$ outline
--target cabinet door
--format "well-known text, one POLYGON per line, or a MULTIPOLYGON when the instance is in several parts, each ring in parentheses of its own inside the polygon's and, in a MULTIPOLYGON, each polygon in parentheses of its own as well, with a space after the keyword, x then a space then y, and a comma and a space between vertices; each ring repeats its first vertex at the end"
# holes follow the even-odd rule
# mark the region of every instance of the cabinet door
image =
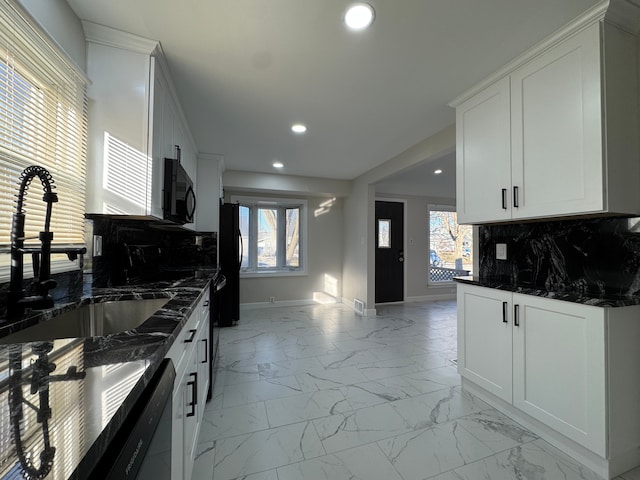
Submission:
POLYGON ((600 24, 595 24, 525 64, 511 74, 512 158, 513 218, 528 218, 602 211, 605 207, 604 202, 601 87, 600 74, 600 24))
POLYGON ((458 371, 463 376, 508 402, 512 402, 512 354, 511 293, 492 289, 462 284, 457 284, 458 331, 458 371))
POLYGON ((510 219, 511 212, 510 107, 509 79, 505 78, 497 82, 457 107, 456 112, 456 188, 458 223, 476 223, 510 219))
POLYGON ((190 479, 191 477, 197 444, 198 426, 198 411, 201 407, 198 401, 198 380, 197 353, 197 342, 191 350, 185 377, 185 410, 183 426, 184 445, 183 454, 183 468, 184 474, 183 478, 190 479))
POLYGON ((197 358, 198 368, 198 396, 199 420, 203 415, 206 402, 210 379, 210 364, 211 360, 210 355, 209 320, 209 312, 210 304, 207 298, 201 305, 201 316, 197 358))
POLYGON ((172 399, 172 440, 171 463, 171 479, 182 479, 184 468, 184 433, 185 395, 187 387, 185 378, 176 378, 174 386, 174 391, 172 399))
POLYGON ((519 326, 514 326, 514 389, 513 394, 515 406, 554 429, 602 456, 606 456, 605 422, 606 418, 605 377, 605 309, 518 294, 513 294, 514 308, 519 310, 519 326))

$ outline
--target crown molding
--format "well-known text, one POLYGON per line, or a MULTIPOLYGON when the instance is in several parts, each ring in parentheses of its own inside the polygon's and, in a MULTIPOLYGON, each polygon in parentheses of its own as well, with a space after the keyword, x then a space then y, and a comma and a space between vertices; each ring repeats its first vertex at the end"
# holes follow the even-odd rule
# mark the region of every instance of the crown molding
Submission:
POLYGON ((152 54, 159 45, 159 41, 149 39, 118 30, 99 24, 82 20, 82 25, 87 42, 99 44, 111 47, 120 48, 148 55, 152 54))
MULTIPOLYGON (((630 3, 638 0, 607 0, 596 5, 581 15, 535 45, 471 88, 450 102, 448 106, 456 107, 497 81, 509 75, 515 70, 533 58, 547 51, 559 43, 591 25, 604 19, 608 11, 610 3, 630 3)), ((621 14, 628 14, 630 7, 619 10, 621 14)))
POLYGON ((605 16, 605 20, 610 23, 615 25, 628 32, 635 35, 640 32, 640 0, 610 0, 608 9, 605 16))

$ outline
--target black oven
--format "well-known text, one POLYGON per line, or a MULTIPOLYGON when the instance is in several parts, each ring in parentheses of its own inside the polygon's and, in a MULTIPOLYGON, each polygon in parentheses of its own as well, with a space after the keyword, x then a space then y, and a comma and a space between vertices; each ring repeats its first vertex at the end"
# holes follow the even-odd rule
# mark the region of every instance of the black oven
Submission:
POLYGON ((148 480, 171 480, 172 403, 172 395, 175 377, 175 370, 171 359, 165 359, 149 384, 131 411, 127 418, 89 478, 93 480, 125 480, 129 479, 148 480))

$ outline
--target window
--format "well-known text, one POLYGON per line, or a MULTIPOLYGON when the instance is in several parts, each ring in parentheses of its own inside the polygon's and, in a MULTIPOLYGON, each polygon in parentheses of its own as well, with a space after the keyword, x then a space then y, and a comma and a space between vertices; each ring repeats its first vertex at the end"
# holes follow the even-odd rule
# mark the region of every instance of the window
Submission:
POLYGON ((430 205, 428 209, 429 219, 429 274, 428 278, 430 283, 449 282, 456 276, 468 275, 471 271, 473 265, 472 250, 472 243, 473 239, 472 226, 468 225, 457 225, 457 214, 452 206, 430 205))
POLYGON ((239 203, 240 248, 242 252, 241 272, 246 275, 257 274, 300 274, 305 273, 305 263, 306 201, 295 199, 280 199, 245 197, 234 197, 231 201, 239 203))
MULTIPOLYGON (((52 206, 51 230, 54 234, 53 244, 84 245, 85 174, 87 126, 86 78, 66 58, 36 27, 32 26, 28 16, 14 0, 7 0, 0 4, 0 247, 4 253, 8 251, 12 218, 15 208, 15 196, 18 190, 20 174, 28 165, 39 165, 51 172, 59 201, 52 206)), ((26 212, 25 243, 38 244, 38 233, 43 229, 46 204, 42 200, 40 181, 35 178, 25 198, 24 207, 26 212)), ((0 258, 0 277, 8 277, 9 254, 2 254, 0 258)), ((73 264, 63 255, 52 267, 74 268, 73 264)))

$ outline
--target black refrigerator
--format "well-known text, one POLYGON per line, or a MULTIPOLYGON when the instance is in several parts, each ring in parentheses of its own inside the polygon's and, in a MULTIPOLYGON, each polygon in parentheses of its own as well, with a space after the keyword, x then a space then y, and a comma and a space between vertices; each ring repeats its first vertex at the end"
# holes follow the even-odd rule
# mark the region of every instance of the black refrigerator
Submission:
POLYGON ((240 307, 239 280, 240 268, 242 260, 242 239, 239 226, 239 204, 225 203, 221 201, 219 215, 219 264, 222 274, 226 279, 226 286, 220 290, 219 301, 219 310, 220 314, 218 323, 220 327, 234 326, 239 320, 240 307))

